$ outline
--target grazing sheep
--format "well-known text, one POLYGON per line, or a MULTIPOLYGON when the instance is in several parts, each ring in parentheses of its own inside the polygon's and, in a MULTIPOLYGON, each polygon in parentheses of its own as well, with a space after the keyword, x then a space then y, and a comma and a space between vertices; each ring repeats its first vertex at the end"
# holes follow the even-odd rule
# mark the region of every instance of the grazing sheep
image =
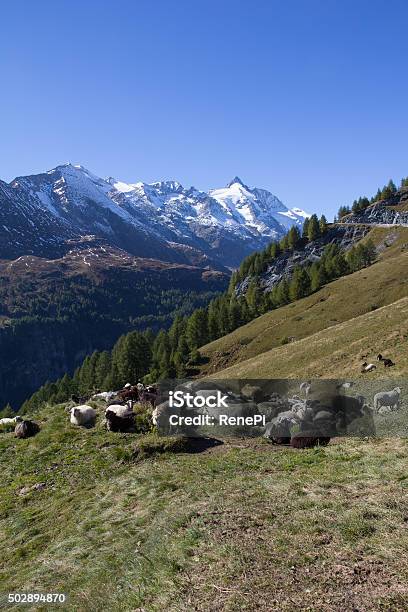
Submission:
POLYGON ((361 373, 371 372, 372 371, 376 369, 376 365, 375 365, 371 363, 364 362, 361 367, 361 373))
POLYGON ((14 432, 16 438, 23 439, 34 436, 40 431, 40 427, 36 422, 28 420, 23 420, 17 423, 14 432))
POLYGON ((392 360, 388 358, 384 358, 381 354, 378 354, 377 359, 378 361, 382 361, 384 365, 384 367, 391 367, 395 365, 395 364, 392 360))
POLYGON ((311 390, 311 385, 309 381, 305 382, 303 382, 301 383, 299 388, 300 390, 306 397, 307 398, 311 390))
POLYGON ((82 426, 90 426, 94 425, 96 417, 96 412, 91 406, 85 405, 82 405, 74 407, 70 410, 70 422, 75 425, 82 426))
POLYGON ((340 384, 336 385, 336 389, 349 389, 353 387, 354 386, 354 382, 352 381, 346 381, 342 383, 338 383, 340 384))
POLYGON ((384 415, 389 413, 393 411, 392 410, 391 407, 387 406, 383 406, 379 408, 378 413, 380 415, 384 415))
POLYGON ((401 390, 398 386, 391 391, 387 392, 380 392, 375 394, 373 404, 374 402, 374 408, 378 413, 381 407, 388 407, 393 410, 399 409, 401 390))

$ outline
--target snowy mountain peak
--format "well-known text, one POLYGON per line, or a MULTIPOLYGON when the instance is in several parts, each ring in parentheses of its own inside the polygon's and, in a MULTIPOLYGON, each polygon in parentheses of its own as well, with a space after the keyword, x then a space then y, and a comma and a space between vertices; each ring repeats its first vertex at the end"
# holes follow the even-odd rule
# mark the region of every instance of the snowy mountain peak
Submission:
MULTIPOLYGON (((272 240, 281 238, 292 225, 302 225, 307 213, 298 209, 288 209, 275 195, 264 189, 250 188, 237 176, 224 188, 201 191, 193 187, 185 188, 176 180, 163 180, 151 183, 139 182, 123 182, 112 177, 103 179, 93 174, 81 165, 68 163, 42 174, 20 177, 9 184, 0 184, 0 227, 8 228, 3 236, 4 254, 10 252, 11 231, 15 233, 13 254, 58 253, 68 239, 80 239, 91 234, 138 256, 155 256, 167 261, 187 262, 210 261, 229 267, 237 266, 245 255, 263 248, 272 240)), ((0 231, 0 256, 2 240, 0 231)))
POLYGON ((227 184, 226 188, 229 188, 236 184, 241 186, 247 189, 249 189, 241 179, 237 176, 236 176, 227 184))
POLYGON ((184 190, 183 186, 177 181, 166 180, 168 181, 159 181, 149 184, 150 187, 152 187, 165 194, 168 193, 179 193, 184 190))

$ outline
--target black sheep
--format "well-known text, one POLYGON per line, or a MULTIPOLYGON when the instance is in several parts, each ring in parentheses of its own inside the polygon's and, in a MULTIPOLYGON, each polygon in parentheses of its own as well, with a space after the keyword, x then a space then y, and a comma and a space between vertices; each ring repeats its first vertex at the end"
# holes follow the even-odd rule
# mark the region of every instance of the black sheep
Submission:
POLYGON ((395 364, 392 360, 388 358, 384 358, 380 353, 377 357, 377 360, 382 361, 384 365, 384 367, 391 367, 395 365, 395 364))
POLYGON ((280 445, 286 445, 290 444, 291 438, 282 436, 283 437, 273 437, 270 439, 273 444, 280 445))
POLYGON ((308 436, 306 431, 305 433, 294 435, 290 441, 290 445, 294 448, 301 449, 314 447, 318 445, 323 446, 327 445, 330 441, 331 438, 328 436, 316 436, 312 433, 308 436))

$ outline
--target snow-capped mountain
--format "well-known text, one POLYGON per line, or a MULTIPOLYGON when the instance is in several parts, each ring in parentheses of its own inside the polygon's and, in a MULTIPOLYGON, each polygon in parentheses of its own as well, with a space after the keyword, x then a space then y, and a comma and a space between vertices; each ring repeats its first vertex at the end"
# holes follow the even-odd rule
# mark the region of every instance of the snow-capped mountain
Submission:
POLYGON ((79 165, 66 164, 42 174, 17 178, 9 184, 0 181, 0 257, 10 259, 26 254, 30 254, 52 258, 62 256, 67 250, 67 241, 78 240, 90 235, 106 239, 110 243, 134 255, 169 261, 199 265, 234 267, 250 252, 262 248, 273 239, 281 237, 293 224, 302 224, 308 213, 298 209, 289 209, 275 196, 266 190, 248 187, 237 177, 224 188, 206 192, 184 187, 176 181, 124 183, 113 178, 101 179, 79 165))

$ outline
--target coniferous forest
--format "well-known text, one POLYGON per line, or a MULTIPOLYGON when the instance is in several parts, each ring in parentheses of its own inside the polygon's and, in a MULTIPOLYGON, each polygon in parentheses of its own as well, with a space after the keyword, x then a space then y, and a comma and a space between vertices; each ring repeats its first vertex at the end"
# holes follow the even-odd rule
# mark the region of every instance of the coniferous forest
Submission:
POLYGON ((281 240, 272 242, 268 247, 245 258, 239 268, 232 274, 228 290, 212 299, 207 306, 196 308, 190 316, 177 314, 168 330, 162 329, 156 334, 151 329, 130 332, 121 336, 111 351, 96 351, 89 355, 71 377, 67 372, 60 380, 46 383, 23 404, 22 412, 34 411, 45 402, 57 403, 65 401, 73 394, 86 395, 100 389, 116 389, 128 382, 134 383, 140 380, 151 383, 168 378, 181 378, 193 374, 200 361, 199 347, 229 333, 268 311, 285 305, 302 298, 318 290, 328 282, 372 264, 376 257, 375 247, 371 240, 360 242, 345 252, 338 244, 331 242, 325 246, 319 261, 295 266, 291 274, 286 275, 267 292, 262 285, 262 276, 274 262, 296 250, 302 250, 308 244, 324 237, 329 228, 326 218, 313 215, 303 224, 302 232, 294 225, 281 240))

